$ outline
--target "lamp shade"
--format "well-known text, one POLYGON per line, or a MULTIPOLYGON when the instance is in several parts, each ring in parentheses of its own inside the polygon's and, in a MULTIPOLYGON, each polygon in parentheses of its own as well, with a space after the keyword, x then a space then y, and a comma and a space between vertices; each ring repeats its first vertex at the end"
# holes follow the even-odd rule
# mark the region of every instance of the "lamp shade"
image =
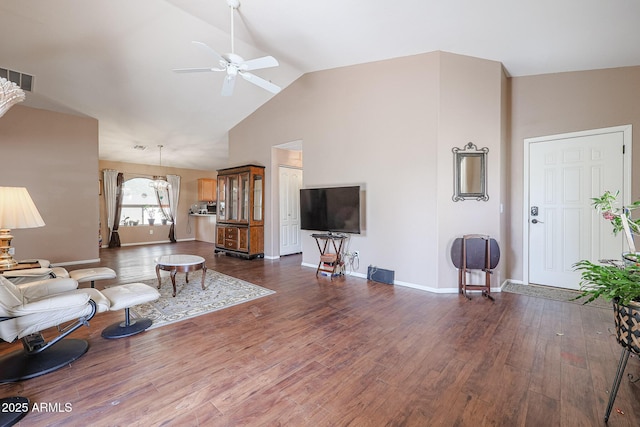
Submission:
POLYGON ((42 227, 45 224, 26 188, 22 187, 0 187, 0 228, 7 229, 16 229, 42 227))

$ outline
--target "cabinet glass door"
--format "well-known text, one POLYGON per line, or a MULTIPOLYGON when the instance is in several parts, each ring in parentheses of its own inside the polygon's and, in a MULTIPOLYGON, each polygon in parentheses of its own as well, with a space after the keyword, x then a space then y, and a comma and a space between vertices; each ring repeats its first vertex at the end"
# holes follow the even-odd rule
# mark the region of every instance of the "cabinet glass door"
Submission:
POLYGON ((239 208, 240 218, 238 218, 242 221, 249 221, 249 197, 250 193, 249 184, 249 173, 244 173, 239 176, 240 182, 240 204, 239 208))
POLYGON ((227 200, 227 218, 230 220, 237 220, 239 215, 238 214, 239 182, 238 176, 231 176, 228 178, 228 182, 229 190, 227 200))
POLYGON ((253 204, 254 202, 253 211, 253 221, 262 221, 262 214, 263 210, 262 203, 262 197, 263 185, 262 176, 254 176, 253 189, 253 204))
POLYGON ((220 177, 218 180, 217 193, 218 191, 217 200, 218 200, 217 205, 217 220, 226 220, 226 202, 229 196, 225 193, 226 189, 225 183, 226 181, 224 177, 220 177))

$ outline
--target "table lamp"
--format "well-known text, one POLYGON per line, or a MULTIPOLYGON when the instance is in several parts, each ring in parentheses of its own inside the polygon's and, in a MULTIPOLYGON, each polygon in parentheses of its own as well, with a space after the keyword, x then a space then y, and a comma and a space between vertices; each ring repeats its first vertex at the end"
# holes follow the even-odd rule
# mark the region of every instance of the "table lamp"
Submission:
POLYGON ((12 229, 32 228, 44 226, 45 224, 30 196, 26 188, 22 187, 0 187, 0 270, 7 270, 15 267, 19 264, 13 258, 11 254, 11 242, 13 237, 10 233, 12 229))

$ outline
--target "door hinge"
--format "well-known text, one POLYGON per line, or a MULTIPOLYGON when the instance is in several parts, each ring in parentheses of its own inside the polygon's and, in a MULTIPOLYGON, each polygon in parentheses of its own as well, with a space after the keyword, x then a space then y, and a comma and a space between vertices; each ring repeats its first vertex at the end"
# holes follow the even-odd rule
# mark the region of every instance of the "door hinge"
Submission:
POLYGON ((622 149, 622 153, 625 154, 626 150, 626 147, 623 143, 622 149))

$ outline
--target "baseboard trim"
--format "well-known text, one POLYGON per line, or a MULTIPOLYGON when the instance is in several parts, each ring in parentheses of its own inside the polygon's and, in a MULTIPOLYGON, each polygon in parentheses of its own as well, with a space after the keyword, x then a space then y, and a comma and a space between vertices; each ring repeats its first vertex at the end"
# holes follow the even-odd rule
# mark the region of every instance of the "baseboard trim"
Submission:
MULTIPOLYGON (((420 290, 432 293, 441 294, 454 294, 458 293, 458 288, 435 288, 417 284, 413 283, 396 280, 394 280, 394 285, 406 287, 420 290)), ((353 276, 362 278, 367 280, 367 275, 362 273, 355 272, 345 274, 348 276, 353 276)), ((303 262, 300 266, 316 269, 317 265, 303 262)), ((499 287, 492 287, 491 290, 493 292, 501 292, 503 285, 499 287)))
MULTIPOLYGON (((121 243, 121 247, 132 246, 150 245, 155 244, 168 244, 172 243, 171 241, 163 240, 159 241, 149 241, 143 242, 125 243, 121 243)), ((185 239, 177 239, 177 242, 194 241, 195 241, 195 238, 189 238, 185 239)), ((108 246, 103 246, 103 248, 108 248, 108 246)))

